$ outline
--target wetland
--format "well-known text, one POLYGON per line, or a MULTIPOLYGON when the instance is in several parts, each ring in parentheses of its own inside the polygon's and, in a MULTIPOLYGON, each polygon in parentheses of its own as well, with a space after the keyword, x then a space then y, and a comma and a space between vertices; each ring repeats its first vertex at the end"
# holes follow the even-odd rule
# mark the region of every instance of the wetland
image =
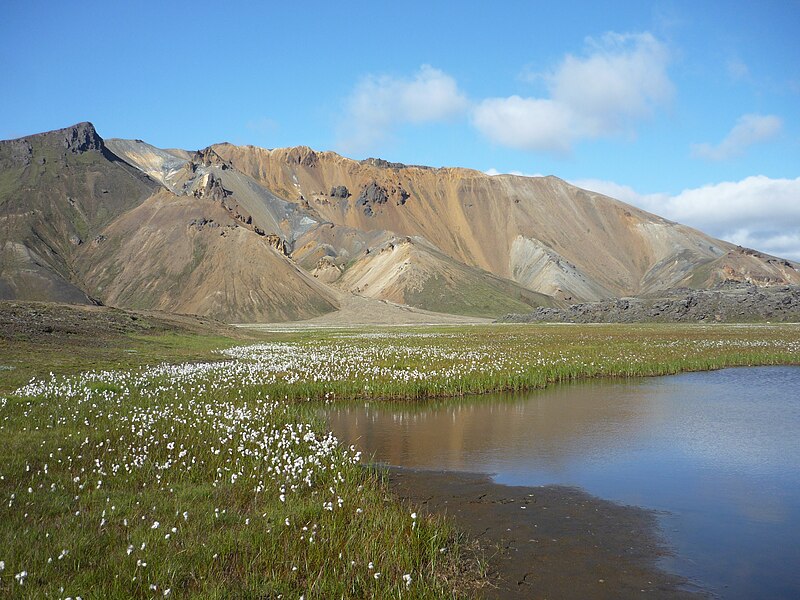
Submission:
MULTIPOLYGON (((755 558, 791 569, 791 555, 775 553, 796 539, 796 506, 788 464, 796 455, 794 380, 783 381, 784 367, 727 387, 751 393, 736 401, 670 401, 667 387, 704 375, 726 378, 735 370, 641 379, 637 377, 753 365, 800 364, 800 329, 797 325, 477 326, 336 329, 323 331, 243 332, 212 323, 166 323, 153 315, 70 308, 14 305, 0 331, 0 595, 25 598, 56 597, 152 598, 161 597, 335 597, 467 598, 496 595, 522 566, 514 585, 527 597, 539 597, 554 589, 578 594, 602 583, 609 597, 620 597, 646 580, 654 594, 692 594, 725 586, 725 569, 699 559, 736 553, 732 539, 772 519, 771 531, 745 538, 755 558), (449 510, 459 485, 466 495, 488 485, 484 505, 505 519, 542 505, 562 516, 552 526, 572 521, 593 528, 590 512, 604 516, 593 545, 557 526, 529 565, 513 558, 523 546, 483 537, 449 510), (355 410, 356 402, 379 423, 437 423, 404 441, 330 426, 324 415, 355 410), (738 524, 728 538, 669 518, 687 519, 732 495, 740 501, 718 512, 738 524), (401 473, 365 467, 369 453, 385 451, 383 462, 414 467, 401 473), (574 557, 586 555, 590 545, 607 551, 606 558, 584 567, 574 557), (434 494, 429 468, 444 471, 452 487, 434 494), (772 406, 782 429, 759 430, 765 406, 772 406), (769 381, 784 382, 769 405, 747 404, 765 396, 769 381), (631 478, 660 469, 664 476, 639 485, 631 478), (571 553, 560 554, 551 539, 568 540, 571 553), (790 481, 774 488, 773 466, 790 481), (681 492, 698 504, 684 515, 681 492), (670 444, 696 457, 694 461, 668 449, 670 444), (724 545, 726 552, 707 553, 707 545, 724 545)), ((751 579, 761 589, 782 595, 788 577, 774 581, 751 579)), ((505 526, 524 535, 518 520, 505 526)))
MULTIPOLYGON (((374 461, 414 472, 397 477, 429 478, 428 491, 436 498, 436 481, 452 489, 451 473, 465 490, 477 484, 463 473, 487 474, 496 486, 477 486, 487 495, 505 491, 518 516, 512 532, 517 563, 527 561, 534 576, 543 554, 560 555, 563 550, 542 550, 548 539, 520 540, 518 529, 536 521, 540 527, 553 520, 553 494, 573 498, 564 489, 599 511, 609 510, 604 501, 648 510, 654 521, 631 525, 640 531, 624 543, 645 547, 638 554, 685 581, 672 590, 704 590, 725 598, 794 598, 800 594, 800 472, 800 367, 757 367, 618 381, 593 381, 516 394, 497 394, 426 406, 396 406, 373 403, 334 407, 327 412, 330 428, 343 442, 355 444, 374 461), (522 486, 538 501, 525 506, 522 486), (653 526, 665 545, 652 542, 653 526), (542 503, 550 503, 550 512, 541 509, 542 503)), ((582 571, 596 571, 606 584, 619 569, 615 535, 609 535, 606 516, 573 533, 573 542, 598 552, 584 551, 580 559, 566 554, 561 559, 606 566, 582 571)), ((463 504, 453 492, 448 501, 452 513, 481 521, 479 531, 500 526, 492 521, 499 507, 482 512, 472 506, 479 494, 466 491, 463 504)), ((618 520, 620 531, 627 531, 632 514, 618 520)), ((642 572, 642 587, 656 576, 642 572)), ((581 511, 559 517, 579 521, 581 511)))

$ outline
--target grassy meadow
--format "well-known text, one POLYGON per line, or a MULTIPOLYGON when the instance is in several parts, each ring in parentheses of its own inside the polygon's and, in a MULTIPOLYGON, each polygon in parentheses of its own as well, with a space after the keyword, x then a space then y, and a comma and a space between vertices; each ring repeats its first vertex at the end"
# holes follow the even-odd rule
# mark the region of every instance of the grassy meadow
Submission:
POLYGON ((77 344, 72 363, 51 348, 36 353, 34 341, 21 361, 19 348, 0 355, 0 596, 27 598, 352 598, 425 598, 470 597, 481 585, 482 565, 468 543, 442 519, 421 516, 389 495, 381 473, 365 468, 358 448, 342 446, 326 429, 320 409, 329 403, 356 398, 409 401, 502 390, 519 390, 593 377, 636 377, 733 366, 800 363, 800 325, 510 325, 267 332, 248 342, 220 335, 122 334, 106 345, 77 344))

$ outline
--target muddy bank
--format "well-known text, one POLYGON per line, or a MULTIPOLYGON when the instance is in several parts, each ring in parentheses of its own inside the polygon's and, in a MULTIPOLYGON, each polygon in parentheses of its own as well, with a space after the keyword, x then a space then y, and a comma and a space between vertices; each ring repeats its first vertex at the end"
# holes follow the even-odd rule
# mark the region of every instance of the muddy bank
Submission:
POLYGON ((639 508, 622 506, 593 497, 577 489, 559 486, 531 487, 512 487, 495 484, 485 475, 390 468, 388 474, 390 487, 399 498, 429 513, 449 515, 460 529, 480 543, 489 561, 489 584, 482 594, 491 599, 523 598, 550 599, 620 599, 629 598, 698 599, 708 596, 691 588, 684 579, 657 569, 656 561, 668 551, 659 538, 655 513, 639 508))

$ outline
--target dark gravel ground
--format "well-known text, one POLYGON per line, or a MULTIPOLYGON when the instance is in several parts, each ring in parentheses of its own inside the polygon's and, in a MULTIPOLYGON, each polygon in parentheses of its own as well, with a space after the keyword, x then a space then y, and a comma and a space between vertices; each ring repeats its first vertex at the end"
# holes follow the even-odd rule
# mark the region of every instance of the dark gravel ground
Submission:
POLYGON ((791 286, 760 288, 754 285, 734 283, 726 283, 709 290, 676 289, 662 297, 656 298, 633 297, 629 298, 614 298, 594 302, 575 304, 565 308, 539 308, 528 314, 512 314, 502 317, 498 322, 630 323, 651 322, 800 322, 800 286, 791 286))
POLYGON ((183 333, 214 333, 229 335, 236 333, 236 329, 210 318, 186 315, 174 315, 152 311, 144 312, 129 311, 100 306, 29 302, 0 301, 0 340, 14 340, 32 342, 64 341, 70 337, 98 341, 127 334, 154 334, 170 332, 183 333))

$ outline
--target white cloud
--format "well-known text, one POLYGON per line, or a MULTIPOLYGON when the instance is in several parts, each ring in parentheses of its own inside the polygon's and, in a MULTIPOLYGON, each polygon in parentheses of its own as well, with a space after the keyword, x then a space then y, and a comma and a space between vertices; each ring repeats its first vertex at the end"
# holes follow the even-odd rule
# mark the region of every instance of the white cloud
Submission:
POLYGON ((727 64, 728 75, 735 81, 740 81, 750 79, 750 71, 748 65, 739 59, 730 59, 727 64))
POLYGON ((483 101, 474 109, 473 120, 475 127, 491 140, 501 145, 524 150, 539 150, 552 152, 558 154, 565 154, 571 149, 576 128, 574 122, 575 116, 568 108, 552 100, 525 98, 513 96, 506 98, 491 98, 483 101))
POLYGON ((342 140, 340 145, 349 152, 373 148, 375 144, 385 139, 395 126, 405 123, 418 124, 446 120, 465 112, 468 105, 467 99, 458 88, 456 81, 449 75, 428 65, 423 65, 412 78, 397 78, 389 76, 369 76, 361 81, 347 100, 345 117, 340 126, 342 140))
POLYGON ((726 137, 717 146, 706 143, 692 145, 692 156, 716 161, 725 160, 743 154, 747 148, 754 144, 767 141, 775 137, 781 132, 783 124, 782 120, 774 115, 747 114, 740 117, 736 124, 726 137))
POLYGON ((547 86, 549 98, 524 98, 517 96, 485 99, 475 107, 472 117, 474 126, 494 143, 515 148, 564 154, 580 139, 604 137, 632 133, 635 123, 651 115, 657 107, 669 101, 673 93, 673 86, 667 74, 669 54, 665 46, 648 32, 638 34, 607 33, 599 40, 587 38, 587 54, 582 57, 567 55, 556 69, 542 76, 547 86))
POLYGON ((671 218, 659 211, 664 203, 669 199, 669 195, 660 193, 652 194, 641 194, 629 186, 606 180, 592 179, 571 180, 573 185, 589 190, 595 191, 605 195, 639 207, 664 217, 671 218))
POLYGON ((488 176, 507 175, 512 175, 526 177, 544 177, 544 175, 539 173, 534 173, 532 174, 514 170, 510 171, 505 171, 501 172, 495 168, 490 168, 483 172, 488 176))
POLYGON ((569 54, 551 78, 550 87, 553 99, 569 107, 586 121, 589 135, 603 135, 617 133, 626 129, 632 121, 649 116, 657 105, 667 101, 673 93, 673 86, 667 75, 668 53, 665 46, 649 33, 623 35, 609 32, 600 41, 588 40, 593 53, 585 58, 577 58, 569 54))
POLYGON ((724 182, 685 190, 676 195, 660 194, 640 194, 630 187, 603 180, 581 180, 572 182, 577 186, 596 191, 616 198, 672 220, 695 227, 716 237, 775 255, 800 261, 800 177, 795 179, 776 179, 763 176, 752 176, 736 182, 724 182))

